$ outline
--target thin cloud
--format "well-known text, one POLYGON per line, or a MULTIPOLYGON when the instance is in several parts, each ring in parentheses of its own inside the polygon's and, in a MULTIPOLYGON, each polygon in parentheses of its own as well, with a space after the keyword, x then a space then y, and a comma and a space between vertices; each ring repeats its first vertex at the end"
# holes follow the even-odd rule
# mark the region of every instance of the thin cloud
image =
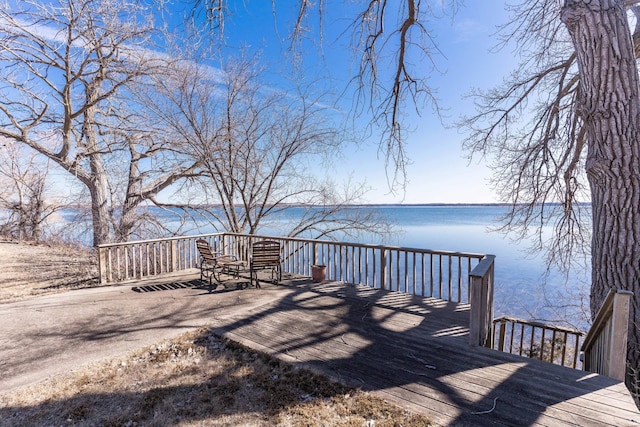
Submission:
POLYGON ((475 20, 471 19, 461 19, 455 21, 454 26, 454 30, 456 35, 455 42, 460 43, 476 40, 475 39, 480 36, 485 36, 488 32, 487 27, 483 24, 475 20))

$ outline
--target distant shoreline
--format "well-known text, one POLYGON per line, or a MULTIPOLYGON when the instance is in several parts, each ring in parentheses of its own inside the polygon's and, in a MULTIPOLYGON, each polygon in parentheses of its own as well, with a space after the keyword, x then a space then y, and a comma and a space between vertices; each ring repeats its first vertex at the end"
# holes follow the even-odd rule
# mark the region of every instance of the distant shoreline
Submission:
MULTIPOLYGON (((494 202, 490 203, 402 203, 366 203, 345 205, 345 207, 360 208, 383 208, 438 207, 506 207, 513 206, 509 203, 501 203, 494 202)), ((279 204, 281 208, 309 207, 316 207, 337 206, 334 205, 306 204, 299 203, 279 204)), ((189 208, 222 208, 223 204, 202 204, 198 205, 189 206, 189 208)), ((144 205, 139 208, 155 208, 153 207, 172 209, 180 209, 180 206, 168 206, 144 205)), ((90 206, 76 205, 63 208, 66 209, 90 209, 90 206)), ((579 205, 589 206, 592 202, 577 202, 573 204, 579 205)), ((554 202, 552 203, 545 203, 546 206, 558 206, 562 203, 554 202)), ((517 205, 518 206, 527 205, 525 202, 517 205)))
MULTIPOLYGON (((413 207, 507 207, 513 205, 509 203, 500 203, 494 202, 496 203, 409 203, 405 204, 401 203, 371 203, 353 204, 345 205, 349 207, 388 207, 392 208, 413 207)), ((336 206, 334 205, 323 205, 301 204, 282 204, 281 207, 291 207, 336 206)), ((548 206, 560 206, 562 203, 554 202, 544 203, 548 206)), ((575 205, 590 205, 592 202, 576 202, 575 205)), ((517 206, 529 205, 525 203, 517 204, 517 206)), ((220 205, 207 205, 211 207, 216 207, 220 205)))

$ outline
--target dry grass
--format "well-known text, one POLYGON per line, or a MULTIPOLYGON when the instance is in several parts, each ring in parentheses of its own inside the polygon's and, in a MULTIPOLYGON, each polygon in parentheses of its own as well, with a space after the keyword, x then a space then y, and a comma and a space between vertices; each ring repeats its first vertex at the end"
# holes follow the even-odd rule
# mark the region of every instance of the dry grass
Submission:
POLYGON ((188 333, 177 339, 160 343, 116 360, 109 361, 8 394, 0 395, 0 426, 30 425, 73 426, 201 426, 428 426, 428 421, 424 417, 407 412, 368 393, 347 387, 304 369, 298 368, 218 337, 205 330, 188 333))
POLYGON ((32 296, 86 287, 98 286, 98 274, 97 259, 91 251, 85 248, 58 245, 54 246, 19 244, 4 242, 0 242, 0 259, 2 259, 2 271, 0 275, 0 303, 15 301, 32 296))
MULTIPOLYGON (((403 410, 368 393, 347 387, 323 377, 220 338, 203 329, 188 333, 177 339, 160 343, 114 360, 92 365, 64 376, 56 377, 10 393, 0 394, 0 426, 283 426, 428 426, 428 419, 403 410)), ((0 243, 0 256, 3 260, 0 275, 0 302, 13 301, 35 295, 97 285, 97 269, 95 259, 89 251, 67 247, 32 246, 0 243)))

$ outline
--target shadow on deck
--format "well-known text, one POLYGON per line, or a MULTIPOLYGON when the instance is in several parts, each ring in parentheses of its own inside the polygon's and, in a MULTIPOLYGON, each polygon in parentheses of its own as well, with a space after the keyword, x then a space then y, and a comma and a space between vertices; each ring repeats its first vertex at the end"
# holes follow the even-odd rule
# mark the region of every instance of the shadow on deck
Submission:
MULTIPOLYGON (((335 282, 312 283, 309 279, 288 277, 280 287, 265 285, 260 289, 237 290, 244 303, 233 306, 227 305, 213 317, 211 327, 214 332, 252 348, 274 355, 286 361, 308 367, 350 385, 378 393, 382 397, 412 411, 424 414, 440 425, 494 425, 515 426, 544 425, 601 425, 623 426, 640 425, 640 415, 624 384, 610 378, 487 349, 468 346, 469 306, 406 294, 335 282)), ((214 294, 242 288, 231 281, 230 286, 216 288, 214 294)), ((174 286, 164 284, 164 290, 174 286)))
POLYGON ((141 296, 147 293, 190 292, 191 297, 211 298, 204 313, 213 332, 255 349, 276 356, 288 362, 310 368, 349 385, 375 392, 382 397, 412 411, 424 414, 440 425, 499 426, 561 425, 594 426, 640 426, 640 414, 623 383, 606 377, 483 348, 469 346, 469 305, 338 282, 312 283, 309 278, 286 277, 281 287, 262 283, 262 288, 245 288, 248 279, 231 280, 210 290, 206 283, 185 275, 132 283, 132 290, 141 296))

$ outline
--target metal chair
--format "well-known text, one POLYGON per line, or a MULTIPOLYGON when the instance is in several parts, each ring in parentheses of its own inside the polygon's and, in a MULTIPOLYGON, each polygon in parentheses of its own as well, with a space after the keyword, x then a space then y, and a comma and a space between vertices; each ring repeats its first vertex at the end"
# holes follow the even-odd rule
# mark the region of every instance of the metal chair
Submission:
POLYGON ((197 239, 196 246, 200 255, 200 281, 206 276, 209 280, 210 289, 213 286, 212 279, 215 279, 218 284, 222 282, 221 274, 226 274, 238 278, 240 271, 244 265, 243 261, 238 261, 235 256, 226 254, 214 254, 211 249, 208 242, 203 239, 197 239))
POLYGON ((281 264, 280 245, 278 241, 265 240, 254 243, 252 247, 250 265, 250 279, 252 284, 255 276, 256 287, 259 288, 260 286, 257 274, 258 270, 271 269, 271 278, 277 286, 282 279, 281 264))

